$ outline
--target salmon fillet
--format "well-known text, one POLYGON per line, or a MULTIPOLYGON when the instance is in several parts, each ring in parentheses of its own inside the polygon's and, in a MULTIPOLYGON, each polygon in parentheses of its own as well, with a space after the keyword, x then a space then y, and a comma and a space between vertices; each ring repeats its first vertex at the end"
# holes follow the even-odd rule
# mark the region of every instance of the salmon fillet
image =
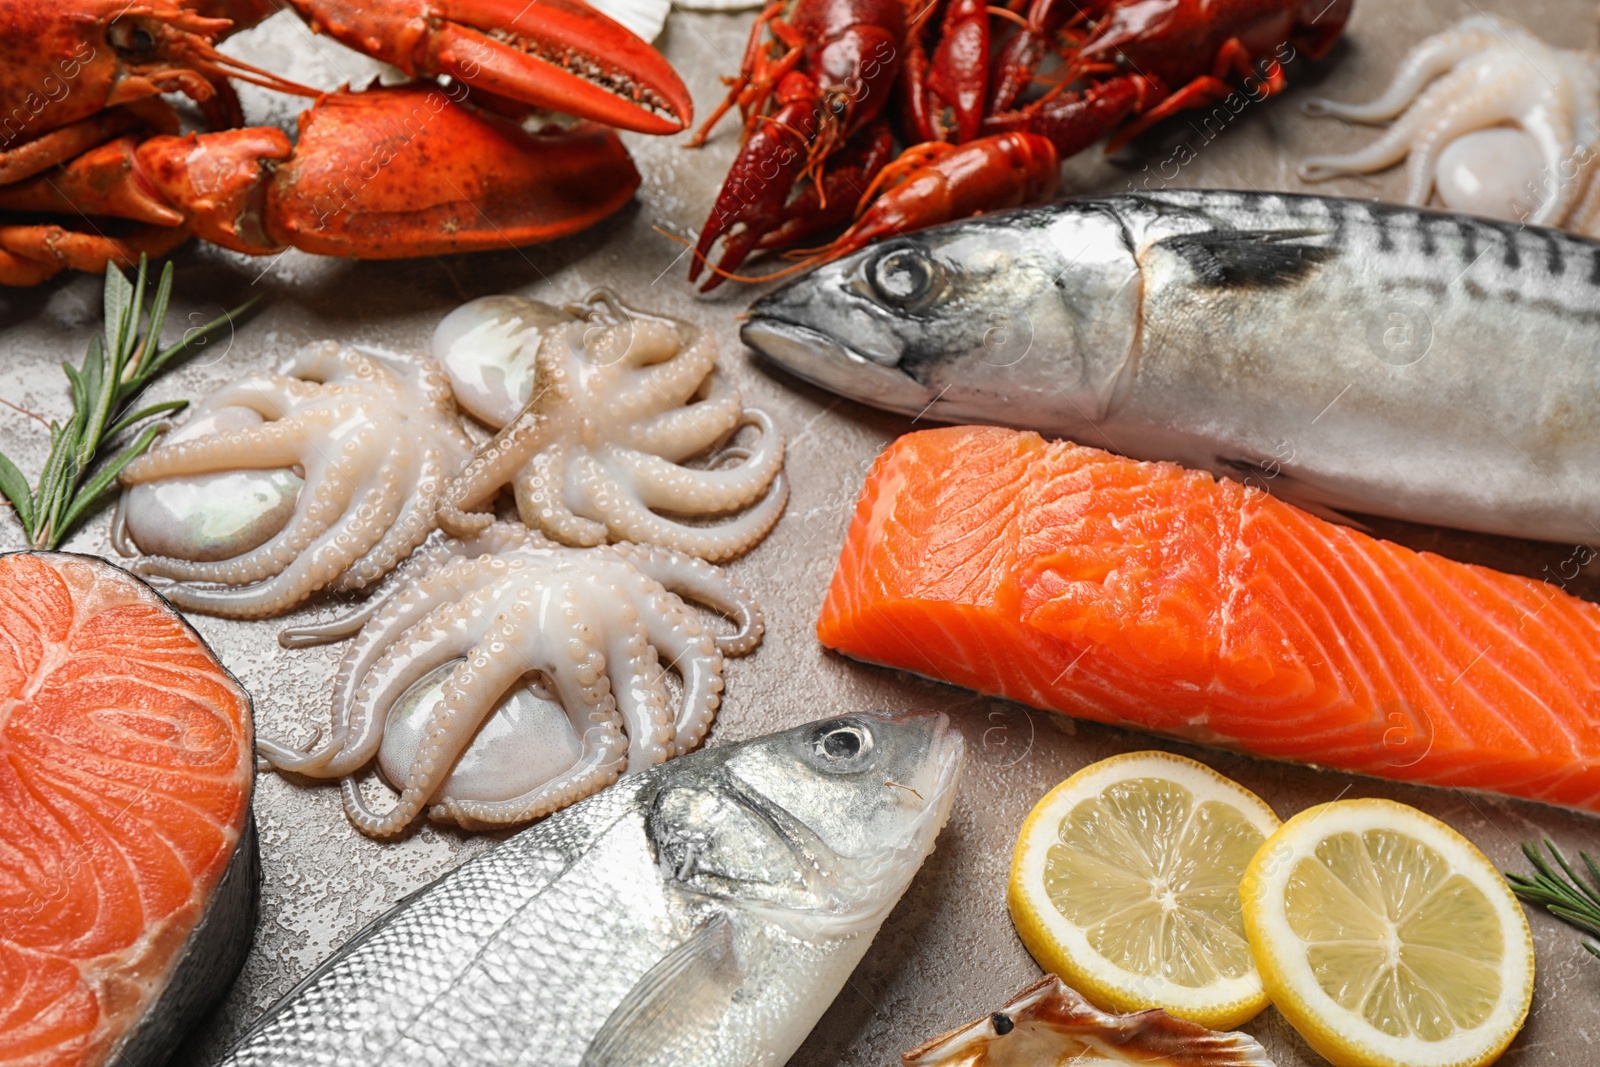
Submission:
POLYGON ((104 561, 59 552, 0 555, 0 1064, 59 1065, 160 1062, 186 1027, 225 990, 248 947, 257 886, 250 802, 253 771, 251 712, 247 695, 182 618, 144 583, 104 561))
POLYGON ((904 436, 879 458, 865 485, 818 623, 819 639, 849 656, 1067 714, 1255 754, 1413 782, 1482 790, 1600 813, 1600 609, 1548 584, 1413 551, 1313 517, 1260 491, 1169 464, 1139 462, 1032 434, 987 427, 955 427, 904 436))

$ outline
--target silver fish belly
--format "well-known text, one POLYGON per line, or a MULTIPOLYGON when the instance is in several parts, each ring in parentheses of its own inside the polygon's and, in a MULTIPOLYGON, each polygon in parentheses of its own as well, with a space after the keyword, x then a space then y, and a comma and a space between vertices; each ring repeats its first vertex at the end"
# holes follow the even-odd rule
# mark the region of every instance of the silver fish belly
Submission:
POLYGON ((745 742, 696 752, 622 781, 524 831, 403 901, 357 936, 272 1008, 222 1061, 236 1067, 360 1063, 568 1067, 736 1067, 784 1064, 837 993, 922 862, 949 813, 963 746, 942 715, 889 716, 850 715, 745 742))
POLYGON ((1078 199, 910 234, 818 269, 756 302, 742 331, 747 344, 799 377, 867 403, 935 421, 1000 423, 1058 435, 1142 459, 1169 460, 1247 481, 1299 504, 1545 540, 1600 544, 1600 245, 1556 231, 1361 201, 1288 195, 1194 191, 1078 199))

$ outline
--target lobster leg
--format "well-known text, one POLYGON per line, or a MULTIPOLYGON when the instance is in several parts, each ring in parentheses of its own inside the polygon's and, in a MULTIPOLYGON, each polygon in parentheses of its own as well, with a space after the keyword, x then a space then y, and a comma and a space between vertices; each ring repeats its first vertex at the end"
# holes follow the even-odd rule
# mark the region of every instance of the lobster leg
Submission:
POLYGON ((69 269, 102 274, 110 262, 125 268, 136 267, 141 255, 155 257, 165 254, 188 240, 190 235, 186 229, 154 226, 141 227, 123 235, 109 235, 99 232, 88 233, 54 224, 0 225, 0 285, 15 286, 36 285, 63 270, 69 269))
POLYGON ((692 104, 687 89, 661 54, 621 25, 580 0, 312 0, 287 0, 315 29, 419 77, 447 75, 457 82, 522 102, 641 133, 670 134, 686 128, 692 119, 692 104))
MULTIPOLYGON (((1225 80, 1230 74, 1245 79, 1255 75, 1250 53, 1237 38, 1227 40, 1219 51, 1213 73, 1192 80, 1148 110, 1140 109, 1141 113, 1137 119, 1122 129, 1108 142, 1107 152, 1116 151, 1150 128, 1181 111, 1200 108, 1225 100, 1237 91, 1235 85, 1225 80)), ((1274 60, 1267 63, 1262 77, 1263 95, 1272 95, 1282 91, 1287 83, 1280 65, 1274 60)))
POLYGON ((901 78, 910 92, 924 97, 923 102, 911 104, 911 112, 922 119, 917 133, 925 139, 961 143, 977 137, 984 114, 984 100, 989 70, 989 16, 985 0, 950 0, 945 8, 939 42, 928 64, 925 79, 901 78))
POLYGON ((880 120, 857 134, 829 163, 820 183, 806 184, 787 206, 787 220, 761 238, 756 247, 763 252, 795 247, 801 241, 849 222, 865 204, 874 181, 893 156, 893 137, 887 122, 880 120))
POLYGON ((762 121, 743 144, 700 235, 689 271, 689 282, 695 282, 718 241, 722 241, 721 257, 702 290, 709 291, 721 283, 723 272, 735 271, 768 233, 780 227, 789 216, 790 199, 799 178, 808 165, 808 148, 817 128, 817 109, 814 99, 800 98, 786 103, 769 119, 762 121))
POLYGON ((1071 0, 1031 0, 1024 25, 1009 37, 998 51, 991 69, 987 110, 990 115, 1012 110, 1024 91, 1028 88, 1047 52, 1051 36, 1064 26, 1077 7, 1071 0))
POLYGON ((1046 137, 1024 132, 1011 132, 975 140, 959 146, 937 142, 908 148, 900 159, 886 167, 880 178, 896 182, 867 207, 855 224, 840 237, 805 262, 808 266, 845 256, 877 240, 978 214, 1047 201, 1055 195, 1059 173, 1059 158, 1052 143, 1046 137))
POLYGON ((745 121, 745 137, 754 132, 754 123, 765 103, 775 91, 779 83, 800 61, 804 53, 798 37, 781 17, 784 9, 783 0, 772 0, 753 22, 739 74, 722 80, 728 85, 728 93, 689 141, 688 147, 702 147, 714 127, 737 104, 745 121), (782 50, 775 60, 769 54, 771 47, 763 35, 770 30, 782 50))
POLYGON ((1050 140, 1060 158, 1070 157, 1100 140, 1130 115, 1138 114, 1163 95, 1163 90, 1150 79, 1137 75, 1127 75, 1095 84, 1083 91, 1060 91, 1017 110, 991 115, 982 126, 986 134, 1024 131, 1042 135, 1050 140))
POLYGON ((53 171, 15 185, 0 188, 0 210, 65 214, 106 215, 167 227, 183 226, 186 217, 160 197, 148 182, 131 179, 138 166, 139 136, 127 134, 92 149, 53 171))

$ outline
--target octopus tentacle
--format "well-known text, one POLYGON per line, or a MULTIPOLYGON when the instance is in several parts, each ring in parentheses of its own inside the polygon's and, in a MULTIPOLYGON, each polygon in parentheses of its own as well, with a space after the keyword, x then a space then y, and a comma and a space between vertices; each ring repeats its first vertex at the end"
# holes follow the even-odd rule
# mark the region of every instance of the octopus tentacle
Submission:
POLYGON ((1551 46, 1515 24, 1479 15, 1425 41, 1412 50, 1382 97, 1368 105, 1348 106, 1319 101, 1307 106, 1312 113, 1370 122, 1395 121, 1382 137, 1356 153, 1305 159, 1299 173, 1307 182, 1386 169, 1408 156, 1407 201, 1421 205, 1435 193, 1448 207, 1541 225, 1558 225, 1577 212, 1588 168, 1600 146, 1600 74, 1595 55, 1551 46), (1447 173, 1438 168, 1450 151, 1447 173))
POLYGON ((122 470, 120 480, 127 486, 171 477, 211 473, 232 469, 270 469, 303 463, 307 449, 305 438, 280 422, 268 422, 259 426, 223 432, 209 437, 177 443, 145 453, 122 470))
POLYGON ((331 704, 331 729, 305 750, 264 738, 258 748, 265 766, 324 778, 339 777, 347 815, 362 832, 377 836, 396 833, 422 811, 467 825, 498 825, 536 817, 606 785, 621 773, 641 771, 701 742, 721 702, 723 658, 718 638, 671 588, 733 618, 740 629, 721 643, 744 652, 761 636, 761 611, 729 578, 703 560, 657 547, 628 545, 582 550, 552 545, 517 523, 496 523, 474 540, 429 542, 399 574, 406 584, 362 612, 369 619, 341 661, 331 704), (528 745, 533 763, 502 787, 496 762, 477 747, 504 743, 528 745), (374 760, 399 797, 386 811, 374 812, 354 777, 374 760), (566 716, 567 737, 552 735, 552 715, 566 716), (667 671, 681 678, 681 699, 673 701, 667 671))
POLYGON ((471 536, 487 528, 494 520, 492 512, 479 510, 490 503, 501 487, 513 481, 517 473, 546 442, 553 429, 550 418, 538 407, 552 387, 548 381, 536 378, 532 397, 521 413, 478 450, 472 459, 444 488, 438 511, 438 522, 446 532, 459 536, 471 536))
POLYGON ((472 446, 456 420, 440 368, 381 353, 369 354, 329 342, 307 346, 280 363, 280 375, 250 378, 219 390, 196 407, 203 421, 188 423, 188 439, 168 441, 128 466, 120 477, 125 487, 176 479, 179 488, 163 497, 160 489, 139 498, 144 531, 130 525, 133 542, 177 544, 176 557, 148 556, 134 566, 138 572, 183 583, 213 583, 223 589, 171 587, 171 599, 189 609, 254 618, 286 611, 323 588, 340 592, 363 588, 384 577, 431 532, 437 499, 445 479, 469 459, 472 446), (220 484, 244 487, 241 498, 219 503, 182 480, 226 473, 220 484), (234 429, 240 417, 270 416, 272 421, 234 429), (239 475, 247 470, 269 472, 265 480, 239 475), (290 468, 301 481, 288 481, 282 468, 290 468))
POLYGON ((1503 36, 1492 29, 1469 29, 1465 23, 1454 31, 1447 31, 1427 40, 1408 55, 1385 91, 1377 98, 1365 104, 1344 103, 1322 98, 1308 100, 1303 107, 1307 114, 1339 118, 1355 122, 1374 124, 1389 121, 1402 112, 1432 82, 1466 59, 1503 40, 1503 36))
POLYGON ((705 452, 720 443, 740 425, 743 409, 737 390, 721 375, 714 371, 708 377, 702 398, 685 407, 668 410, 637 424, 625 426, 619 444, 677 461, 705 452))
POLYGON ((381 519, 357 516, 358 520, 376 525, 383 532, 373 545, 351 563, 332 588, 338 592, 361 589, 381 579, 397 567, 433 530, 438 497, 446 475, 442 454, 430 449, 422 458, 420 469, 411 479, 410 492, 398 492, 385 496, 381 519))
POLYGON ((310 493, 302 491, 295 515, 282 531, 254 550, 225 560, 201 562, 149 555, 132 566, 136 573, 189 582, 210 582, 233 586, 259 582, 295 566, 324 543, 335 528, 339 516, 347 511, 358 492, 373 492, 357 483, 355 464, 342 458, 328 465, 316 480, 316 488, 310 493))
POLYGON ((714 635, 716 646, 726 656, 741 656, 753 650, 764 636, 764 615, 755 600, 724 571, 714 567, 697 557, 652 545, 625 543, 612 546, 612 550, 627 560, 641 572, 671 592, 711 608, 734 621, 738 629, 731 635, 714 635))
POLYGON ((567 446, 556 444, 532 456, 515 481, 514 492, 519 515, 527 525, 564 544, 589 547, 605 543, 609 532, 605 523, 577 515, 565 504, 561 474, 563 469, 570 469, 567 446))
POLYGON ((773 485, 783 461, 783 446, 769 417, 758 411, 745 411, 735 388, 716 371, 717 349, 711 333, 674 319, 626 308, 609 292, 597 291, 583 302, 560 309, 521 297, 505 296, 472 302, 448 316, 434 335, 434 350, 478 411, 498 420, 531 378, 529 400, 446 488, 438 519, 447 533, 468 534, 487 525, 494 494, 509 483, 524 523, 566 544, 592 546, 610 540, 664 539, 669 546, 723 558, 748 549, 772 528, 787 492, 773 485), (760 428, 760 439, 750 448, 726 453, 749 458, 742 466, 722 469, 684 466, 692 457, 720 447, 746 423, 760 428), (752 511, 712 530, 665 518, 657 510, 682 517, 721 515, 754 506, 752 511))
POLYGON ((312 395, 317 387, 310 383, 282 379, 264 375, 255 375, 224 385, 196 406, 197 411, 210 411, 226 407, 242 407, 254 411, 268 421, 279 419, 297 403, 312 395))
POLYGON ((1600 171, 1600 167, 1595 167, 1592 160, 1580 173, 1580 184, 1586 183, 1583 195, 1569 217, 1568 224, 1573 231, 1591 237, 1600 236, 1600 180, 1595 177, 1600 171))
MULTIPOLYGON (((608 667, 614 680, 611 690, 623 722, 628 744, 627 774, 638 773, 675 755, 675 717, 666 700, 665 672, 642 627, 611 634, 605 648, 608 667)), ((620 621, 638 623, 638 613, 631 605, 622 605, 626 613, 619 616, 620 621)))
POLYGON ((647 507, 682 513, 721 513, 739 510, 761 497, 783 466, 784 451, 781 437, 776 433, 769 415, 758 409, 745 410, 742 423, 759 426, 762 434, 754 446, 726 453, 747 458, 736 466, 701 469, 685 467, 657 456, 611 446, 602 451, 604 465, 621 473, 647 507))
MULTIPOLYGON (((430 582, 434 572, 456 560, 472 561, 482 556, 496 556, 512 550, 549 552, 552 545, 535 532, 516 522, 496 522, 477 535, 467 539, 442 538, 419 546, 390 575, 392 589, 373 595, 360 607, 321 624, 288 628, 279 632, 279 644, 285 648, 312 647, 351 637, 363 629, 377 614, 414 587, 430 582)), ((458 580, 452 577, 451 582, 465 588, 458 580)))
POLYGON ((691 339, 671 358, 639 368, 627 379, 628 387, 620 399, 629 417, 637 418, 640 412, 653 408, 681 406, 695 395, 716 364, 717 351, 709 336, 698 330, 693 330, 691 339))
POLYGON ((759 503, 730 521, 712 526, 693 526, 663 517, 650 509, 639 497, 620 488, 594 499, 595 508, 613 534, 632 541, 671 545, 713 562, 733 558, 747 551, 762 540, 779 519, 787 502, 789 489, 786 477, 780 473, 774 480, 766 495, 759 503))
POLYGON ((1471 70, 1456 70, 1438 81, 1379 139, 1362 149, 1348 154, 1310 157, 1301 162, 1297 172, 1303 181, 1314 182, 1347 175, 1368 173, 1390 167, 1404 159, 1412 151, 1412 144, 1434 119, 1435 114, 1449 106, 1451 102, 1472 91, 1478 77, 1471 70))
POLYGON ((699 622, 668 594, 661 585, 642 576, 631 583, 629 591, 654 645, 667 655, 670 667, 683 679, 683 698, 674 723, 674 756, 689 751, 702 740, 714 719, 721 700, 723 658, 712 637, 699 622))
POLYGON ((1534 140, 1540 151, 1544 174, 1548 175, 1553 186, 1553 194, 1545 199, 1527 220, 1532 225, 1547 226, 1556 224, 1571 211, 1582 190, 1578 179, 1582 169, 1568 159, 1568 146, 1576 141, 1576 121, 1571 115, 1559 126, 1544 114, 1532 114, 1522 123, 1522 127, 1534 140))
MULTIPOLYGON (((380 838, 400 832, 425 806, 493 706, 495 698, 520 679, 530 667, 543 669, 559 694, 562 705, 590 725, 584 732, 587 751, 591 732, 620 731, 601 652, 594 645, 593 636, 577 619, 578 611, 569 593, 556 605, 545 595, 535 600, 534 591, 525 587, 491 626, 484 639, 451 673, 444 685, 442 698, 429 712, 423 739, 395 805, 380 816, 370 811, 357 790, 345 790, 347 817, 363 832, 380 838), (547 616, 552 610, 562 615, 572 634, 559 644, 547 635, 559 631, 547 616), (517 649, 521 655, 504 655, 506 649, 517 649)), ((541 796, 585 787, 608 771, 593 755, 538 791, 541 796)), ((592 746, 606 755, 619 748, 615 742, 592 746)))
POLYGON ((354 348, 346 349, 330 339, 301 346, 280 361, 277 368, 279 375, 318 384, 327 385, 373 379, 377 373, 366 352, 354 348))
POLYGON ((280 769, 318 777, 339 777, 353 772, 369 760, 381 739, 382 719, 371 714, 372 694, 369 682, 389 669, 384 658, 396 647, 409 648, 405 635, 438 611, 503 580, 512 565, 506 560, 450 559, 410 585, 356 613, 370 618, 341 660, 332 689, 332 728, 325 737, 314 738, 312 748, 300 749, 268 740, 258 741, 258 752, 280 769))
MULTIPOLYGON (((494 621, 484 619, 478 612, 477 597, 469 597, 462 601, 443 604, 400 635, 379 657, 359 683, 357 698, 351 703, 345 743, 332 757, 302 772, 318 777, 349 777, 373 759, 381 742, 382 724, 390 709, 412 686, 437 669, 459 660, 451 675, 458 675, 474 655, 482 657, 485 639, 495 634, 494 621)), ((492 699, 483 709, 485 715, 493 703, 492 699)))

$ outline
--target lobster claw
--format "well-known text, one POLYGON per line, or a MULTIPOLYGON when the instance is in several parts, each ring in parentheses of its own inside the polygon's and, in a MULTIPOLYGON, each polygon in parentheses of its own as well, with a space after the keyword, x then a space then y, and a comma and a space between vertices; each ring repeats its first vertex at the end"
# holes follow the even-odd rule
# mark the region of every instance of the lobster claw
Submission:
POLYGON ((300 136, 293 148, 277 128, 248 128, 149 140, 139 150, 145 180, 185 211, 191 232, 212 243, 251 254, 269 254, 289 245, 316 254, 382 259, 514 247, 556 239, 585 229, 624 206, 638 186, 639 176, 614 131, 588 123, 531 134, 512 121, 451 101, 440 87, 412 85, 324 95, 300 119, 300 136))
POLYGON ((685 85, 660 53, 620 24, 579 0, 290 0, 315 29, 418 77, 447 75, 471 89, 641 133, 670 134, 686 128, 692 120, 692 103, 685 85))

